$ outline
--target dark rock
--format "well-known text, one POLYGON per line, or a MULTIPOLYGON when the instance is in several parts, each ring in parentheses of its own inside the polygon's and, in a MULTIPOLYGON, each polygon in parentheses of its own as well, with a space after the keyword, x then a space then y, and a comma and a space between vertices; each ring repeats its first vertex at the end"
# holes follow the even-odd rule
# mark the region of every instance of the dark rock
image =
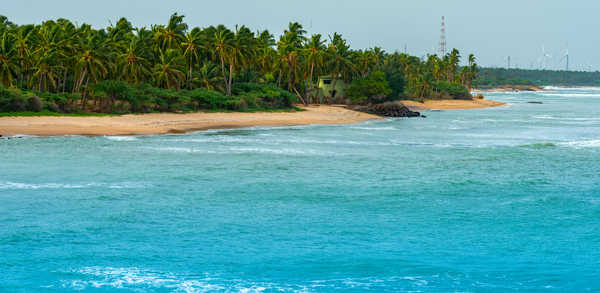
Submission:
POLYGON ((372 105, 362 106, 351 108, 354 110, 368 113, 386 117, 419 117, 422 115, 418 112, 411 111, 409 108, 398 102, 387 102, 389 103, 376 104, 372 105))

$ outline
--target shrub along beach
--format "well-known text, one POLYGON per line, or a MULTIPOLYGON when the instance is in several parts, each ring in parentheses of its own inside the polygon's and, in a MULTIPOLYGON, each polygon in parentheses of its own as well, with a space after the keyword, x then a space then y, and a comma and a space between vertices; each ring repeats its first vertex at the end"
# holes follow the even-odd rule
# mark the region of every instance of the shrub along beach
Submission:
MULTIPOLYGON (((308 104, 346 104, 363 105, 405 100, 424 105, 425 100, 457 100, 466 109, 482 103, 475 103, 470 93, 471 86, 479 71, 475 58, 471 53, 465 66, 460 65, 461 54, 455 49, 444 56, 430 55, 423 59, 403 53, 387 53, 379 48, 353 50, 339 33, 334 33, 326 37, 319 34, 308 35, 300 23, 291 23, 278 40, 268 31, 254 31, 243 25, 231 29, 222 25, 203 28, 190 28, 184 21, 184 15, 173 14, 166 25, 136 28, 124 17, 105 29, 95 29, 86 24, 77 25, 66 19, 51 20, 38 25, 15 25, 5 17, 0 18, 0 116, 70 115, 91 116, 103 114, 154 113, 166 112, 181 113, 215 111, 253 112, 285 111, 297 116, 315 109, 308 104)), ((6 120, 0 120, 0 134, 8 132, 4 128, 6 120)), ((31 133, 25 123, 18 133, 31 133)))

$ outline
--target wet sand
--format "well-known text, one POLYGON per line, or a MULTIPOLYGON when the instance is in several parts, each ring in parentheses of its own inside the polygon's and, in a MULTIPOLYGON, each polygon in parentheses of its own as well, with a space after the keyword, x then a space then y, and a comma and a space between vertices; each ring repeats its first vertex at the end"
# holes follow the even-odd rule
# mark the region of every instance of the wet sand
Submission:
POLYGON ((358 112, 335 106, 311 106, 302 108, 306 111, 289 112, 227 113, 190 113, 184 114, 164 113, 97 117, 42 116, 38 117, 0 117, 0 135, 7 136, 13 136, 18 134, 44 136, 77 135, 93 136, 112 135, 147 135, 177 133, 213 129, 238 128, 256 126, 283 126, 317 124, 352 124, 371 119, 381 119, 379 116, 358 112))

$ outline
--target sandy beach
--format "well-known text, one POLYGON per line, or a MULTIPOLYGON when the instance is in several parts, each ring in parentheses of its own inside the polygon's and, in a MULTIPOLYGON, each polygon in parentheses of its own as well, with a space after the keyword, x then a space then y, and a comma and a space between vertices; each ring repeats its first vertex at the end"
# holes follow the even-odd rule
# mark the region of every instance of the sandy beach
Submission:
MULTIPOLYGON (((213 129, 237 128, 257 126, 284 126, 318 124, 352 124, 372 119, 380 119, 382 117, 347 109, 342 106, 321 106, 300 107, 306 111, 290 112, 268 112, 246 113, 237 112, 221 113, 189 113, 185 114, 165 113, 94 117, 43 116, 35 117, 0 117, 0 135, 4 136, 25 135, 48 136, 73 135, 95 136, 110 135, 145 135, 187 133, 185 132, 213 129)), ((437 109, 449 110, 454 109, 474 109, 501 106, 505 103, 488 100, 427 100, 423 103, 407 100, 401 102, 414 111, 437 109)))
POLYGON ((426 100, 422 103, 415 101, 410 100, 406 100, 400 101, 405 105, 413 111, 428 110, 436 109, 445 110, 475 109, 479 109, 483 108, 503 106, 505 103, 495 101, 491 100, 481 99, 475 99, 471 100, 426 100))
POLYGON ((104 135, 145 135, 175 133, 182 133, 201 130, 261 126, 280 126, 318 124, 352 124, 371 119, 381 119, 379 116, 358 112, 335 106, 311 106, 302 108, 306 111, 290 112, 246 113, 198 113, 178 114, 170 113, 93 117, 52 117, 48 116, 34 117, 0 117, 0 135, 9 136, 21 134, 43 136, 74 135, 99 136, 104 135))

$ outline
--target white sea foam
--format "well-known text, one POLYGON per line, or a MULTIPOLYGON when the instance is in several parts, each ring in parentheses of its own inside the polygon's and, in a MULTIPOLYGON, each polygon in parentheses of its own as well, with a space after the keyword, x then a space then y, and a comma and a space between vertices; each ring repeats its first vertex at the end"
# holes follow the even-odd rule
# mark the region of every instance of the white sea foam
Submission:
POLYGON ((573 121, 600 121, 600 117, 557 117, 550 115, 536 115, 532 117, 536 119, 554 120, 573 121))
POLYGON ((79 279, 60 280, 61 287, 67 289, 81 290, 98 289, 110 290, 115 289, 126 289, 136 291, 153 290, 179 292, 232 292, 255 293, 268 291, 281 292, 310 292, 307 287, 302 286, 264 282, 251 282, 240 280, 227 280, 207 277, 203 278, 192 279, 176 276, 175 274, 146 270, 135 268, 88 267, 67 272, 68 274, 83 277, 79 279))
POLYGON ((576 148, 595 148, 600 147, 600 140, 582 140, 580 141, 575 141, 559 143, 558 145, 571 147, 576 148))
POLYGON ((96 267, 85 267, 80 269, 72 270, 64 272, 71 278, 61 280, 59 286, 66 289, 83 290, 91 290, 95 289, 108 290, 121 289, 144 292, 148 291, 197 292, 231 292, 248 293, 271 292, 295 292, 299 293, 320 292, 328 289, 345 291, 350 290, 357 291, 371 291, 386 287, 391 283, 405 288, 422 289, 430 284, 428 279, 439 279, 439 274, 426 277, 420 276, 398 276, 386 277, 342 278, 315 280, 308 280, 302 284, 268 282, 212 277, 207 274, 202 277, 189 278, 169 272, 162 272, 142 269, 134 267, 130 268, 96 267))
POLYGON ((29 138, 36 138, 40 137, 35 135, 19 134, 15 134, 13 135, 7 136, 3 136, 3 138, 22 138, 20 139, 29 138))
POLYGON ((105 136, 103 137, 109 140, 116 141, 134 141, 138 139, 137 137, 133 136, 105 136))
POLYGON ((350 127, 351 129, 368 130, 396 130, 396 128, 391 126, 383 127, 369 127, 353 126, 355 127, 350 127))
POLYGON ((7 190, 16 189, 77 189, 91 187, 98 185, 92 183, 80 185, 76 184, 62 184, 54 183, 32 184, 16 182, 0 182, 0 189, 9 189, 7 190))
POLYGON ((196 148, 184 147, 146 147, 143 149, 147 149, 162 152, 183 153, 209 153, 214 154, 219 152, 211 150, 200 149, 196 148))
POLYGON ((548 86, 542 87, 547 90, 562 91, 600 91, 600 87, 564 87, 548 86))
POLYGON ((554 97, 580 97, 578 98, 585 97, 600 97, 600 94, 579 93, 578 93, 542 93, 541 96, 554 97))
POLYGON ((130 182, 110 183, 112 184, 94 182, 90 183, 80 184, 73 184, 51 183, 29 183, 13 182, 7 181, 5 182, 0 182, 0 190, 28 190, 47 189, 80 189, 100 187, 114 189, 125 189, 142 188, 148 186, 143 183, 130 182))
POLYGON ((290 155, 332 155, 329 153, 323 152, 315 150, 309 149, 303 149, 281 148, 272 148, 250 147, 231 147, 230 150, 235 153, 258 153, 267 154, 290 155))

